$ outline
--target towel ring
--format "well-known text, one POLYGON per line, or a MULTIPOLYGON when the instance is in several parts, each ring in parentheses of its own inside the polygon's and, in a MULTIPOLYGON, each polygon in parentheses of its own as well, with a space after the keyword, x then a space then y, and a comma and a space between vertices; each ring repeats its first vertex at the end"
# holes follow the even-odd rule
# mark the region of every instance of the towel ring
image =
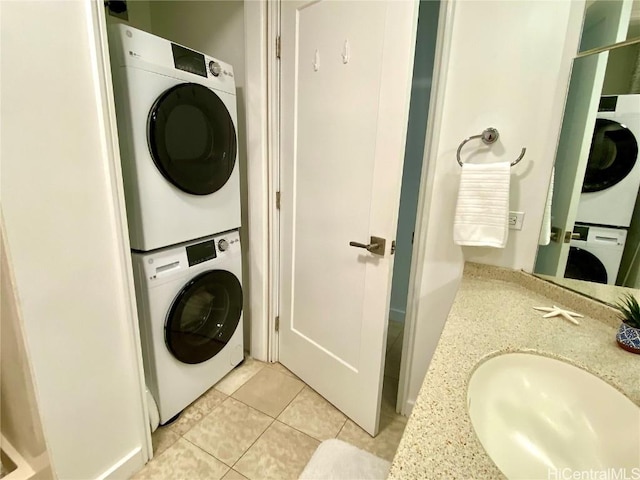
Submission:
MULTIPOLYGON (((463 140, 459 146, 456 153, 457 161, 462 168, 463 163, 460 157, 461 150, 465 144, 474 139, 480 138, 484 144, 489 145, 495 143, 499 137, 499 133, 498 130, 492 127, 489 127, 480 134, 471 136, 463 140)), ((523 147, 521 153, 517 159, 509 165, 514 166, 520 162, 524 156, 526 152, 526 148, 523 147)))

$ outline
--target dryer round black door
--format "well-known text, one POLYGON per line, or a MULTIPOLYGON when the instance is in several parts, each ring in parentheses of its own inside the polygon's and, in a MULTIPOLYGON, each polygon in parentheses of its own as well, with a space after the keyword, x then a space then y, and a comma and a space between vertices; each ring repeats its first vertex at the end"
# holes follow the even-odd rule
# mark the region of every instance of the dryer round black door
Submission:
POLYGON ((581 280, 606 284, 608 281, 608 277, 606 269, 602 262, 594 255, 586 250, 576 247, 570 247, 569 255, 565 272, 565 278, 581 280))
POLYGON ((594 130, 582 192, 586 193, 600 191, 609 188, 623 180, 633 169, 638 159, 638 144, 633 134, 626 126, 611 120, 598 118, 594 130))
POLYGON ((239 324, 242 308, 242 288, 236 276, 225 270, 212 270, 200 274, 187 283, 175 298, 167 316, 165 327, 165 343, 172 354, 182 363, 193 364, 205 362, 222 350, 232 337, 239 324))
POLYGON ((173 87, 166 91, 156 100, 149 114, 147 126, 148 145, 155 165, 167 180, 182 191, 196 195, 206 195, 216 192, 225 184, 231 175, 235 164, 237 149, 236 132, 230 114, 222 101, 213 91, 199 84, 185 83, 173 87))

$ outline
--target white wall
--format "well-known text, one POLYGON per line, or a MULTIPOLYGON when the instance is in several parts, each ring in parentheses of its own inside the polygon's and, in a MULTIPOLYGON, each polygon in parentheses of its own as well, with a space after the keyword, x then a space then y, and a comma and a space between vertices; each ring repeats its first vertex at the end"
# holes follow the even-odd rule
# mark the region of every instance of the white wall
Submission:
POLYGON ((636 93, 640 93, 637 91, 632 91, 632 81, 633 75, 636 69, 636 65, 640 58, 640 44, 635 44, 609 51, 607 65, 602 93, 602 95, 616 95, 636 93))
POLYGON ((146 458, 146 435, 141 388, 140 354, 136 336, 137 325, 131 301, 131 277, 124 219, 118 205, 123 203, 122 191, 117 188, 119 170, 112 170, 105 130, 105 119, 100 98, 103 91, 98 71, 93 33, 96 3, 73 1, 1 2, 1 156, 2 160, 1 199, 9 250, 14 271, 27 348, 33 369, 37 397, 54 473, 61 479, 91 479, 113 472, 123 478, 142 466, 146 458))
POLYGON ((151 16, 150 7, 152 0, 129 0, 127 3, 127 19, 126 21, 116 16, 110 14, 108 7, 105 7, 106 20, 108 24, 115 23, 124 23, 136 28, 147 32, 151 32, 151 16))
POLYGON ((250 280, 249 263, 249 239, 247 169, 247 150, 246 135, 247 125, 245 103, 245 51, 244 0, 193 1, 189 0, 150 1, 151 33, 173 41, 215 57, 232 65, 234 69, 234 77, 236 84, 238 123, 238 158, 240 169, 242 216, 241 243, 243 247, 243 275, 245 339, 245 350, 251 343, 250 335, 251 327, 251 311, 249 301, 250 280))
POLYGON ((417 235, 426 240, 425 251, 414 252, 419 258, 414 295, 416 323, 411 349, 412 366, 407 397, 410 404, 416 397, 457 290, 465 260, 531 271, 534 264, 544 202, 558 138, 571 65, 579 40, 583 5, 579 2, 521 2, 461 1, 448 4, 448 19, 450 50, 437 77, 436 100, 434 115, 434 141, 426 150, 429 167, 427 175, 427 195, 421 200, 424 220, 417 235), (489 153, 476 156, 476 161, 514 160, 524 145, 528 152, 519 166, 513 168, 511 190, 511 209, 527 212, 523 230, 511 234, 506 249, 460 248, 453 243, 453 222, 460 172, 455 156, 456 148, 465 137, 479 133, 489 125, 498 128, 502 137, 489 153))
POLYGON ((571 4, 566 2, 470 2, 456 9, 456 30, 447 88, 448 104, 444 121, 457 125, 443 136, 440 154, 451 159, 450 173, 459 175, 459 166, 448 155, 464 137, 481 132, 485 127, 494 126, 500 130, 501 138, 486 155, 478 155, 473 161, 515 160, 523 146, 528 150, 521 163, 512 169, 510 201, 510 210, 526 212, 522 231, 510 230, 506 249, 480 248, 463 248, 465 260, 533 271, 548 182, 554 160, 567 90, 567 82, 574 50, 570 53, 564 50, 571 4), (462 46, 474 37, 475 52, 462 46), (466 39, 459 29, 468 27, 466 39), (487 55, 477 55, 478 51, 487 52, 487 55))

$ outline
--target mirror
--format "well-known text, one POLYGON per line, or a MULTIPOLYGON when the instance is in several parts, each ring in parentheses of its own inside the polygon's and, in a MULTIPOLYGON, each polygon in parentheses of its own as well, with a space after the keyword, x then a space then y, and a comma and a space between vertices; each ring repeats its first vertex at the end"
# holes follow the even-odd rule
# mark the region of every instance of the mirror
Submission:
POLYGON ((624 40, 628 40, 640 37, 640 0, 586 0, 582 37, 579 48, 580 53, 607 47, 624 40), (617 36, 616 40, 609 36, 604 32, 617 36))
POLYGON ((640 1, 588 1, 581 42, 581 51, 638 39, 630 44, 599 53, 577 57, 574 62, 565 108, 564 119, 556 156, 551 201, 547 203, 548 214, 543 225, 534 273, 545 279, 609 304, 615 304, 624 291, 632 292, 640 298, 640 164, 638 149, 640 145, 640 1))

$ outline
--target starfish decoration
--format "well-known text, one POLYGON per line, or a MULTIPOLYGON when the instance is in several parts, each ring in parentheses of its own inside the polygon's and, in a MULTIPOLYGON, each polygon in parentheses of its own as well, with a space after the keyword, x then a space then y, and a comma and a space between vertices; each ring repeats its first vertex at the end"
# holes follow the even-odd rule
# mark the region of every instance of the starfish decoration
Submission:
POLYGON ((532 307, 536 310, 550 312, 544 315, 543 314, 543 318, 547 318, 559 316, 564 318, 569 321, 579 326, 579 321, 572 317, 578 317, 582 318, 584 316, 577 313, 562 309, 554 305, 553 308, 547 307, 532 307))

